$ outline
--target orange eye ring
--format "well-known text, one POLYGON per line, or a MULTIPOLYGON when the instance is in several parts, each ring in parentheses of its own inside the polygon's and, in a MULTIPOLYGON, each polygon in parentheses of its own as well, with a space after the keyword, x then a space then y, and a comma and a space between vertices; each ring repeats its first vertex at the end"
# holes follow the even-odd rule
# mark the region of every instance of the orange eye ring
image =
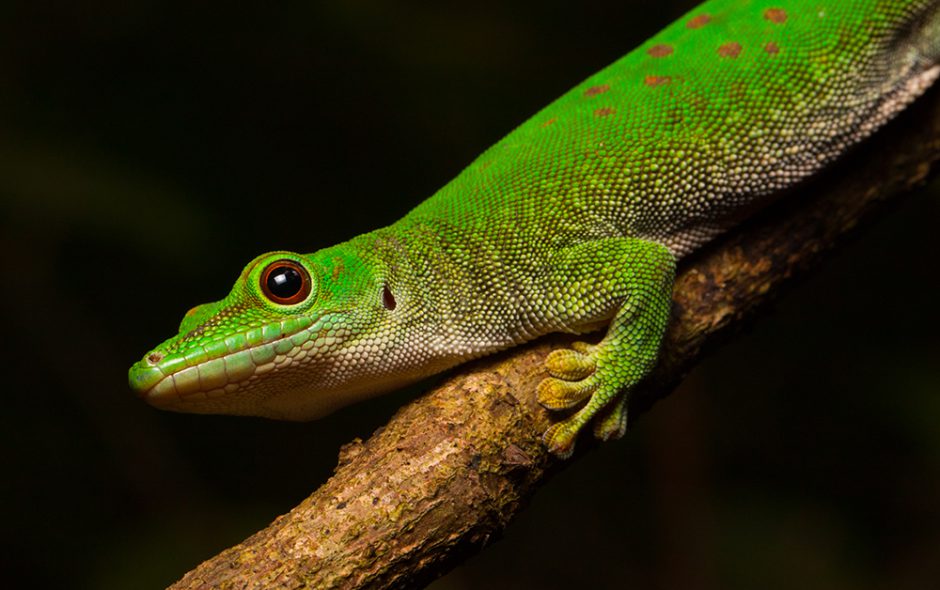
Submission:
POLYGON ((260 278, 260 285, 263 295, 274 303, 282 305, 292 305, 303 302, 309 295, 312 287, 309 272, 300 264, 290 259, 283 259, 271 263, 263 271, 260 278))

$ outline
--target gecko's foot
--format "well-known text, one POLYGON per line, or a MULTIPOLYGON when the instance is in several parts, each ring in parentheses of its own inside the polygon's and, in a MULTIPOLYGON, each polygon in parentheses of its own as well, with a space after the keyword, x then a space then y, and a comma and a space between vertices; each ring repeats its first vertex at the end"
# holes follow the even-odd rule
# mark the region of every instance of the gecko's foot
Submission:
POLYGON ((550 410, 565 410, 584 404, 579 410, 569 417, 551 426, 544 434, 543 440, 551 452, 561 458, 567 458, 573 452, 578 433, 593 418, 597 417, 594 429, 595 436, 603 441, 621 437, 626 429, 626 397, 606 387, 598 372, 597 360, 599 346, 576 341, 571 348, 553 351, 546 359, 546 368, 551 376, 543 380, 538 386, 537 397, 540 404, 550 410))

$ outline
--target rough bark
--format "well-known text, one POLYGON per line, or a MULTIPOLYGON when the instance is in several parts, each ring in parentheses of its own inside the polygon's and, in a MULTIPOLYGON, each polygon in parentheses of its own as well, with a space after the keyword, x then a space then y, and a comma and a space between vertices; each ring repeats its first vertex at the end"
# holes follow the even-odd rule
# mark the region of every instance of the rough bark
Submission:
MULTIPOLYGON (((418 588, 501 533, 551 472, 565 465, 548 456, 539 438, 551 420, 533 399, 536 384, 545 376, 541 363, 548 352, 572 339, 553 336, 526 347, 463 367, 442 385, 403 408, 367 441, 355 441, 342 449, 334 476, 294 509, 251 537, 197 567, 171 588, 418 588)), ((763 213, 682 265, 674 293, 674 315, 657 370, 631 401, 631 419, 646 411, 656 399, 665 395, 704 353, 776 293, 790 278, 812 266, 852 229, 925 181, 940 160, 940 89, 936 88, 908 112, 834 168, 766 209, 763 213)), ((584 436, 574 460, 593 446, 584 436)))

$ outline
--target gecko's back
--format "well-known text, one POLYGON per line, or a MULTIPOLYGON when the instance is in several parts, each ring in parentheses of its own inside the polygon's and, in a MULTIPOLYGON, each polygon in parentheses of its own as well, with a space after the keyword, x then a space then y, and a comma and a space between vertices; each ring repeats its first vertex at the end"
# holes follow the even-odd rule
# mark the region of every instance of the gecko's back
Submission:
POLYGON ((761 200, 811 175, 883 124, 925 90, 940 73, 940 3, 936 0, 756 0, 716 0, 705 3, 617 62, 584 81, 484 153, 458 177, 406 217, 403 224, 434 222, 492 231, 510 227, 533 238, 569 228, 573 239, 592 239, 612 234, 655 239, 681 256, 715 235, 761 200))

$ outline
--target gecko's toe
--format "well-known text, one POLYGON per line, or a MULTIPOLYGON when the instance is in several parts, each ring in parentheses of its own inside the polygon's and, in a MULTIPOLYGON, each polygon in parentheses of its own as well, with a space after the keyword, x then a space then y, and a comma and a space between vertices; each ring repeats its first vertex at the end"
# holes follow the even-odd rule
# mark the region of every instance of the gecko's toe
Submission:
POLYGON ((562 380, 571 381, 581 380, 593 374, 596 368, 596 363, 592 355, 583 352, 570 349, 558 349, 548 355, 545 361, 545 367, 551 376, 562 380))
POLYGON ((573 430, 568 422, 561 422, 553 425, 543 434, 543 442, 551 453, 560 459, 568 459, 573 453, 578 432, 576 428, 573 430))
POLYGON ((620 398, 609 404, 595 420, 594 427, 594 434, 596 438, 602 441, 615 440, 620 438, 625 434, 627 427, 627 396, 621 394, 620 398))
POLYGON ((561 410, 573 408, 581 404, 593 394, 597 387, 596 380, 590 378, 577 381, 569 381, 552 377, 549 377, 540 382, 537 388, 537 400, 545 408, 551 410, 561 410))

